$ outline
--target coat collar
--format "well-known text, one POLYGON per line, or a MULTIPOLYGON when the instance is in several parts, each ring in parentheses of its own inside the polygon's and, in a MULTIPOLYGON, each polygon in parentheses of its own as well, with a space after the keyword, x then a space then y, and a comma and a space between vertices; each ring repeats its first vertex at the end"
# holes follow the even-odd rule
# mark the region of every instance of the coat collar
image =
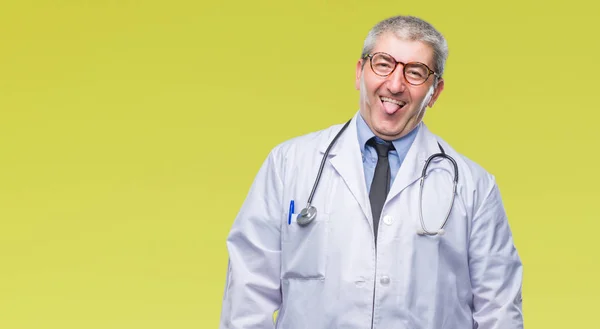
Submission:
MULTIPOLYGON (((328 157, 330 162, 334 168, 343 179, 348 188, 359 204, 365 216, 372 222, 372 218, 369 199, 365 183, 361 152, 357 134, 356 121, 360 113, 356 113, 345 131, 341 134, 336 142, 331 149, 328 157)), ((406 188, 411 185, 421 177, 423 167, 428 157, 435 153, 440 152, 436 136, 429 131, 425 124, 421 121, 418 133, 408 152, 390 189, 386 203, 393 199, 406 188)), ((324 154, 328 146, 343 126, 338 126, 332 132, 325 143, 320 146, 319 151, 324 154)))

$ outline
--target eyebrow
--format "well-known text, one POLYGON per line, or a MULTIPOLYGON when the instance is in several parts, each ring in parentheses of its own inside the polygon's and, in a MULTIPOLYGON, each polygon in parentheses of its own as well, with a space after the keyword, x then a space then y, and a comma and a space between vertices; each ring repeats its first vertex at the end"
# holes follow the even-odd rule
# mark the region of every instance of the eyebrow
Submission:
POLYGON ((398 61, 396 58, 396 57, 389 53, 384 51, 374 51, 370 54, 380 53, 384 53, 390 56, 397 62, 406 64, 411 63, 419 63, 427 65, 429 68, 430 66, 430 65, 422 61, 417 60, 405 61, 398 61))

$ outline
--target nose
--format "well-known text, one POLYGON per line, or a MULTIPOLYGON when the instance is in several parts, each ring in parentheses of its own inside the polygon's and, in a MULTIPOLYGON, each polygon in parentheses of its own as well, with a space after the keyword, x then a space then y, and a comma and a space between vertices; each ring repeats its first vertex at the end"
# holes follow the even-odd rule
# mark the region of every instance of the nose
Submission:
POLYGON ((403 72, 403 68, 400 63, 396 68, 387 78, 387 86, 390 92, 394 94, 404 92, 406 88, 408 83, 405 78, 403 72))

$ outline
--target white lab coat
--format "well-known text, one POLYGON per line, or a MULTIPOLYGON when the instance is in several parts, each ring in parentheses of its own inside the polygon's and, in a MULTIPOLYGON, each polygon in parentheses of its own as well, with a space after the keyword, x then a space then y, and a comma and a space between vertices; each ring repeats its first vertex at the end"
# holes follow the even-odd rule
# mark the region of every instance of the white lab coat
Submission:
MULTIPOLYGON (((357 135, 355 117, 330 151, 313 202, 318 210, 317 219, 305 228, 295 223, 295 216, 305 206, 325 150, 342 125, 336 125, 324 130, 292 139, 274 148, 262 166, 232 227, 227 242, 229 261, 220 325, 220 329, 465 329, 523 329, 521 294, 522 280, 522 264, 513 243, 512 235, 494 177, 479 166, 458 153, 440 138, 431 133, 423 123, 392 185, 381 216, 376 247, 373 232, 372 218, 357 135), (430 155, 440 152, 438 142, 457 162, 459 174, 456 196, 444 236, 423 236, 415 234, 419 226, 419 179, 424 163, 430 155), (288 208, 292 198, 296 204, 292 223, 288 226, 288 208), (273 312, 279 310, 277 321, 273 324, 273 312)), ((423 195, 423 215, 427 230, 437 229, 443 221, 452 196, 452 167, 450 161, 436 160, 430 165, 423 195)))

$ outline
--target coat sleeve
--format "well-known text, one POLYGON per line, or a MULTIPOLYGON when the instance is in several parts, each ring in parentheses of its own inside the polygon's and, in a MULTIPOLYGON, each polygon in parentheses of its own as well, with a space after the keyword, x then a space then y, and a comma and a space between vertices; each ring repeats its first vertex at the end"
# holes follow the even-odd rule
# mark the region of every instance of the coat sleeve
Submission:
POLYGON ((280 306, 281 302, 280 277, 280 263, 281 245, 280 238, 282 215, 281 197, 282 193, 282 181, 279 175, 277 165, 272 151, 261 167, 239 212, 235 219, 227 239, 228 265, 225 290, 222 303, 222 308, 219 329, 274 329, 273 315, 280 306))
POLYGON ((469 262, 473 295, 474 319, 475 329, 523 329, 522 300, 522 286, 523 270, 521 261, 514 244, 512 235, 497 184, 492 180, 493 184, 485 196, 473 219, 469 248, 469 262))

